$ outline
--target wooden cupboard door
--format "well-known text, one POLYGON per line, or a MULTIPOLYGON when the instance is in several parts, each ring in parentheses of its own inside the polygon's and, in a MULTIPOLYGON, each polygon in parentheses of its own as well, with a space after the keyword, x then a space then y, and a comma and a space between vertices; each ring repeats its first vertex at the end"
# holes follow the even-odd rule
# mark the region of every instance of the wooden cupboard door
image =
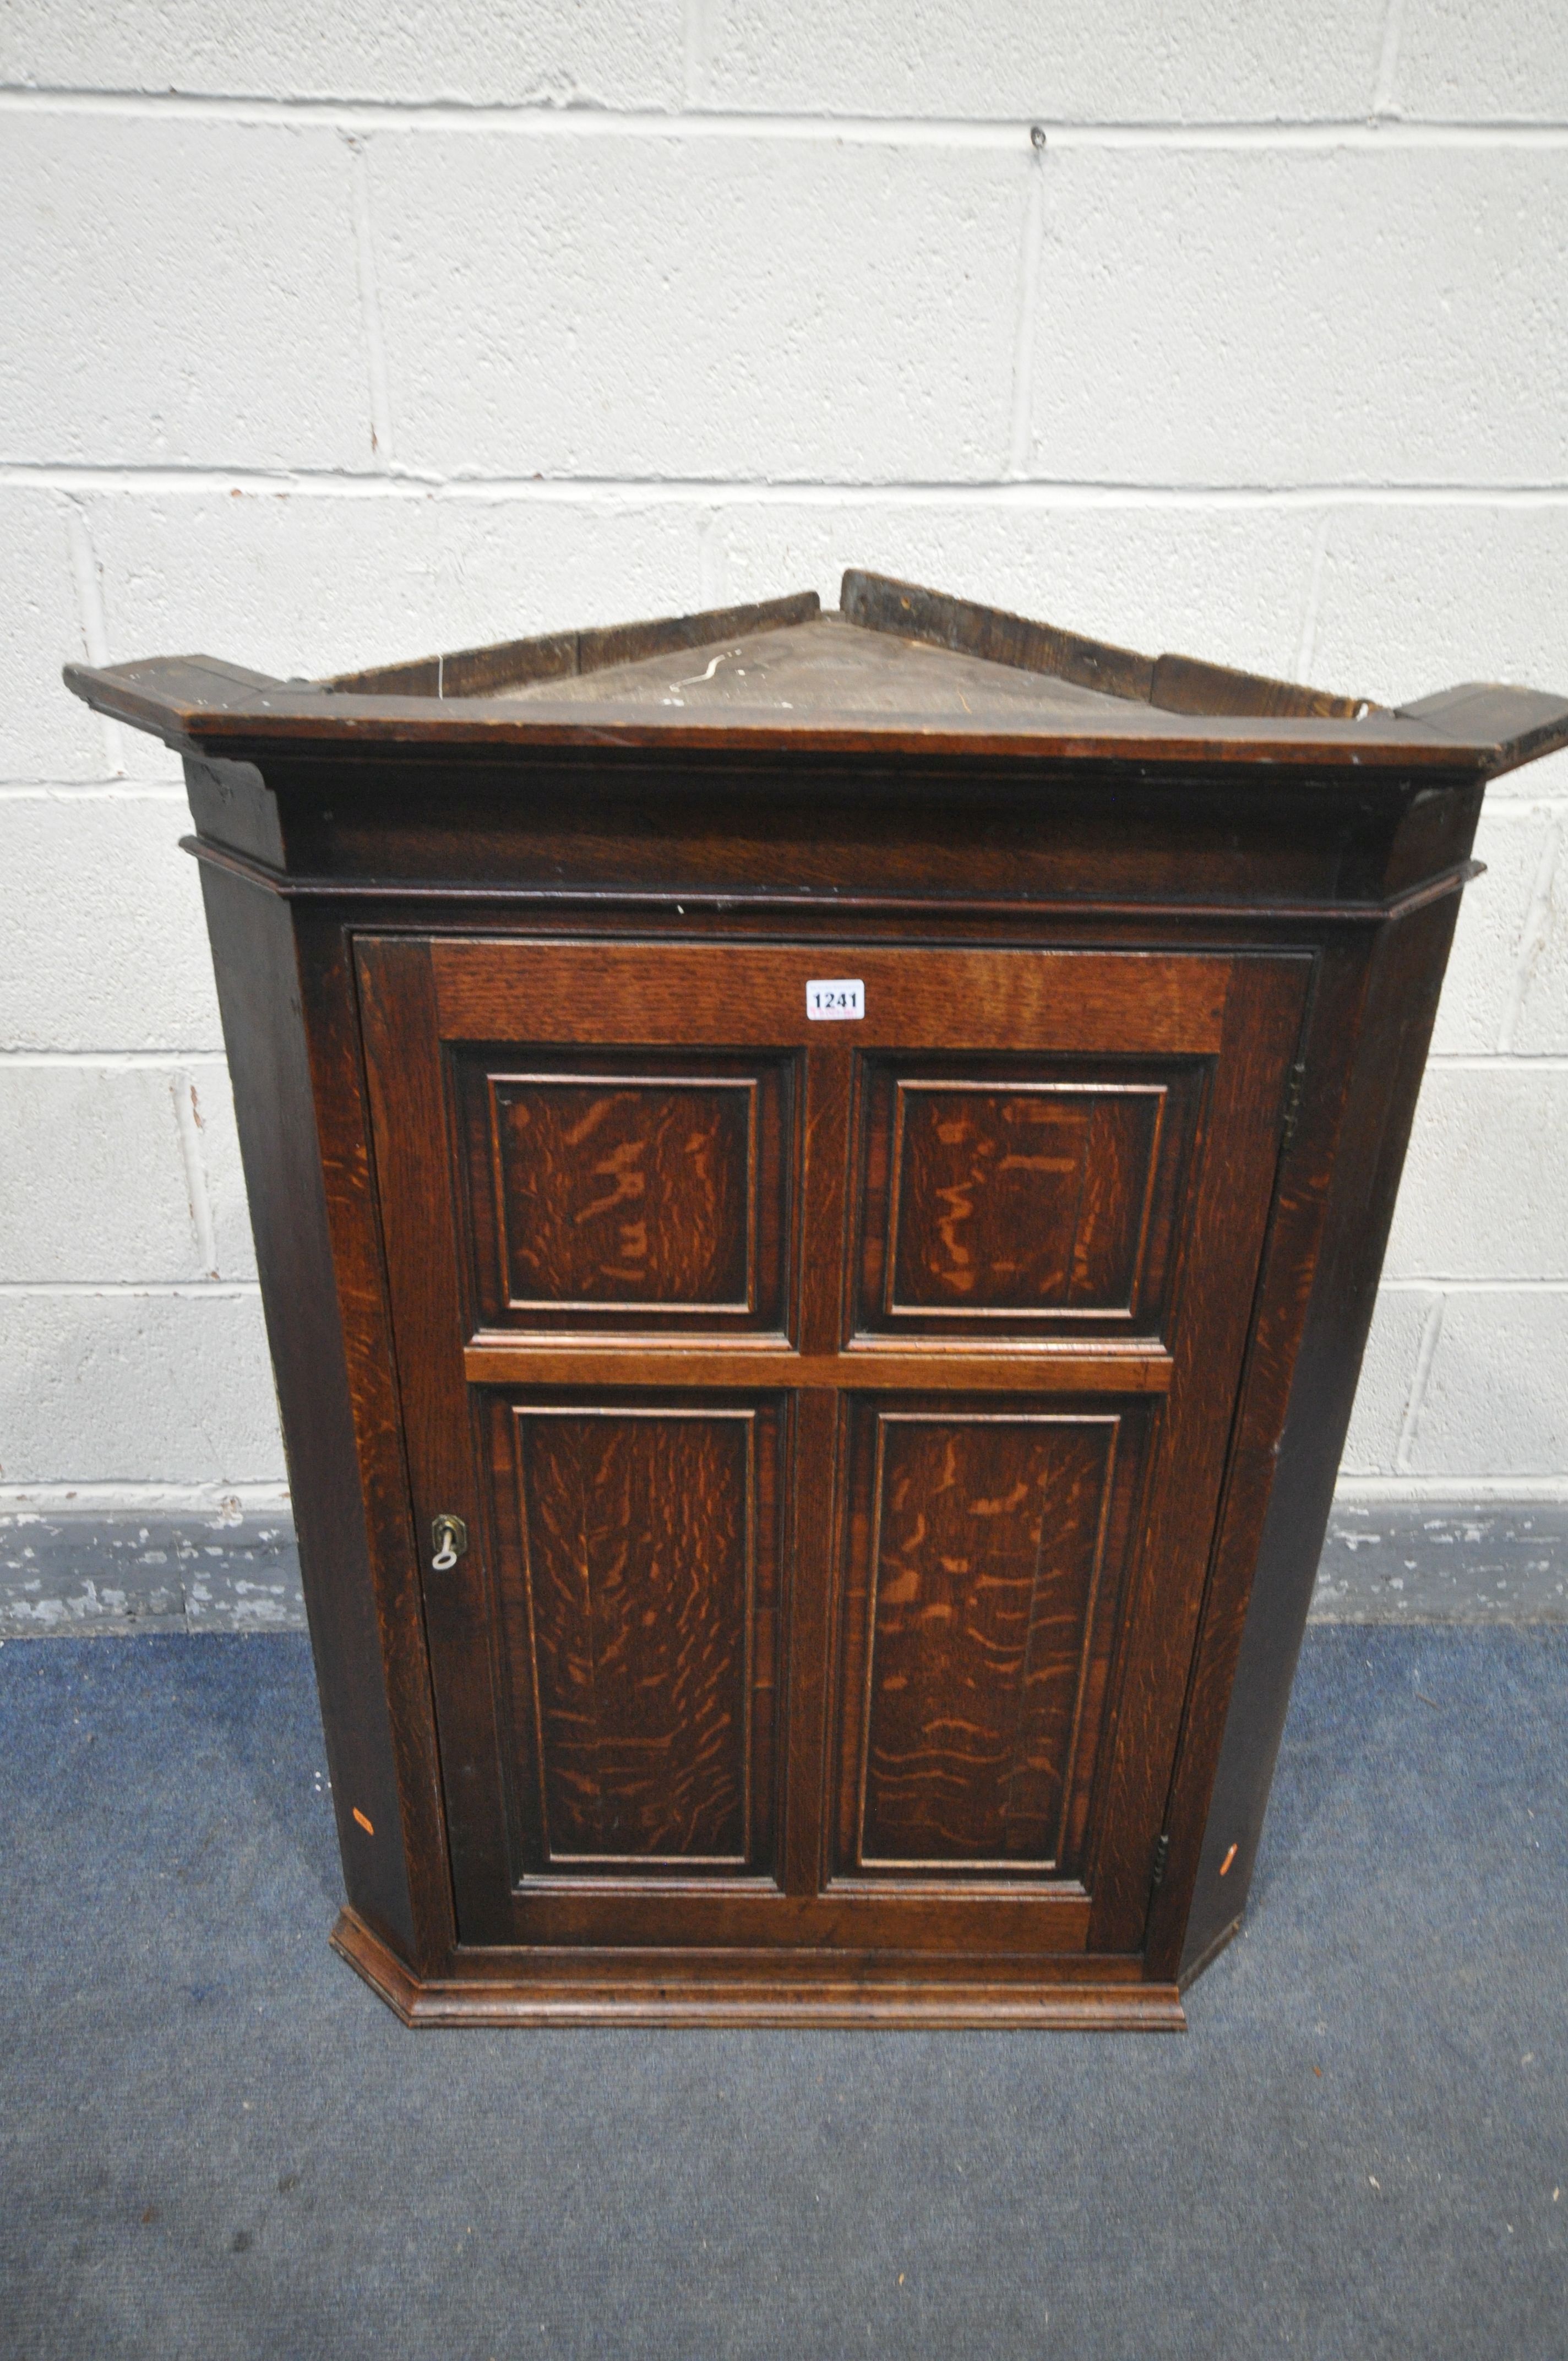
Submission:
POLYGON ((1310 966, 1305 958, 911 946, 375 938, 357 947, 364 1030, 415 1519, 465 1518, 469 1551, 424 1580, 458 1925, 465 1942, 1133 1951, 1140 1941, 1310 966), (857 984, 861 1015, 817 1022, 808 990, 825 972, 857 984))

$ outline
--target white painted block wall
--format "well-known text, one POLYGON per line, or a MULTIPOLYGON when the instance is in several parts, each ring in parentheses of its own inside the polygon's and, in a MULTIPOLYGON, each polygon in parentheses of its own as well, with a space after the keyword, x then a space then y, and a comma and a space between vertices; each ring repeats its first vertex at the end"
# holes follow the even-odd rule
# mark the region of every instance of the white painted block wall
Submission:
MULTIPOLYGON (((1138 644, 1182 649, 1393 700, 1477 675, 1568 689, 1568 14, 1558 0, 554 0, 403 9, 282 0, 9 0, 0 20, 0 1506, 269 1504, 284 1482, 222 1052, 177 765, 157 746, 93 718, 60 686, 60 663, 203 648, 282 674, 815 586, 830 600, 847 562, 879 567, 1138 644)), ((1349 1489, 1568 1496, 1568 756, 1494 790, 1443 1004, 1345 1467, 1349 1489)))

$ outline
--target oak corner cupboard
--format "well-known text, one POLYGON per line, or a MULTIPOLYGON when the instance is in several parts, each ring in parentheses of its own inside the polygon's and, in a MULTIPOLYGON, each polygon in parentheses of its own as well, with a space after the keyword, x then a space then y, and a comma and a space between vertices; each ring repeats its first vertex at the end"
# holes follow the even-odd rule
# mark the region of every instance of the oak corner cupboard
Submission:
POLYGON ((832 613, 816 597, 511 642, 307 684, 198 656, 66 672, 78 695, 181 752, 189 786, 289 1463, 348 1898, 334 1942, 411 2023, 604 2021, 1179 2026, 1181 1992, 1237 1927, 1248 1883, 1443 969, 1486 778, 1568 741, 1568 700, 1470 686, 1391 710, 1168 654, 1157 658, 855 571, 832 613))

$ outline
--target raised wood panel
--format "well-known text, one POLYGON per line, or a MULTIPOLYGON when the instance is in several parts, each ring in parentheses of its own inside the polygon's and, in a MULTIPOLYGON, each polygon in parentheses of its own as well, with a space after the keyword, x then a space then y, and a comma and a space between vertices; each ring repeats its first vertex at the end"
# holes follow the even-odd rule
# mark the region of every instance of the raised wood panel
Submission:
POLYGON ((686 1330, 707 1327, 783 1330, 796 1148, 794 1133, 796 1080, 792 1059, 677 1060, 647 1051, 576 1060, 520 1047, 463 1051, 457 1061, 474 1320, 482 1330, 686 1330))
POLYGON ((1115 1601, 1143 1430, 1136 1411, 935 1404, 916 1408, 856 1404, 842 1621, 837 1866, 840 1874, 965 1875, 1068 1874, 1081 1840, 1102 1707, 1115 1601))
POLYGON ((491 1465, 497 1533, 494 1592, 512 1711, 511 1786, 523 1872, 710 1868, 738 1871, 766 1861, 773 1827, 779 1420, 774 1404, 533 1403, 492 1405, 491 1465))
POLYGON ((1130 1311, 1148 1219, 1164 1093, 1159 1085, 1100 1086, 1036 1082, 1005 1087, 903 1080, 895 1088, 893 1211, 885 1310, 1013 1313, 1048 1311, 1130 1311))
POLYGON ((571 1081, 539 1075, 490 1076, 491 1130, 496 1166, 502 1270, 510 1308, 751 1310, 749 1242, 756 1085, 736 1081, 651 1082, 631 1076, 571 1081))
POLYGON ((1179 1193, 1210 1060, 918 1060, 873 1057, 865 1060, 859 1193, 858 1332, 1047 1338, 1053 1330, 1110 1335, 1162 1332, 1179 1193))

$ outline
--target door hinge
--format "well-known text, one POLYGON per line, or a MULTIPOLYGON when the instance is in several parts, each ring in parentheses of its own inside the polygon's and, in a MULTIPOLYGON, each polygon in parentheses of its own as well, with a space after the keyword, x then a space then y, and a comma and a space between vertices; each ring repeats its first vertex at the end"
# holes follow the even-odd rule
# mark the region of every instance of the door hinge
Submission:
POLYGON ((1158 1892, 1164 1880, 1170 1844, 1169 1832, 1161 1832, 1157 1840, 1149 1885, 1149 1892, 1151 1896, 1158 1892))
POLYGON ((1306 1070, 1303 1062, 1291 1066, 1288 1079, 1284 1104, 1281 1142, 1282 1148, 1288 1147, 1293 1139, 1299 1117, 1306 1070))

